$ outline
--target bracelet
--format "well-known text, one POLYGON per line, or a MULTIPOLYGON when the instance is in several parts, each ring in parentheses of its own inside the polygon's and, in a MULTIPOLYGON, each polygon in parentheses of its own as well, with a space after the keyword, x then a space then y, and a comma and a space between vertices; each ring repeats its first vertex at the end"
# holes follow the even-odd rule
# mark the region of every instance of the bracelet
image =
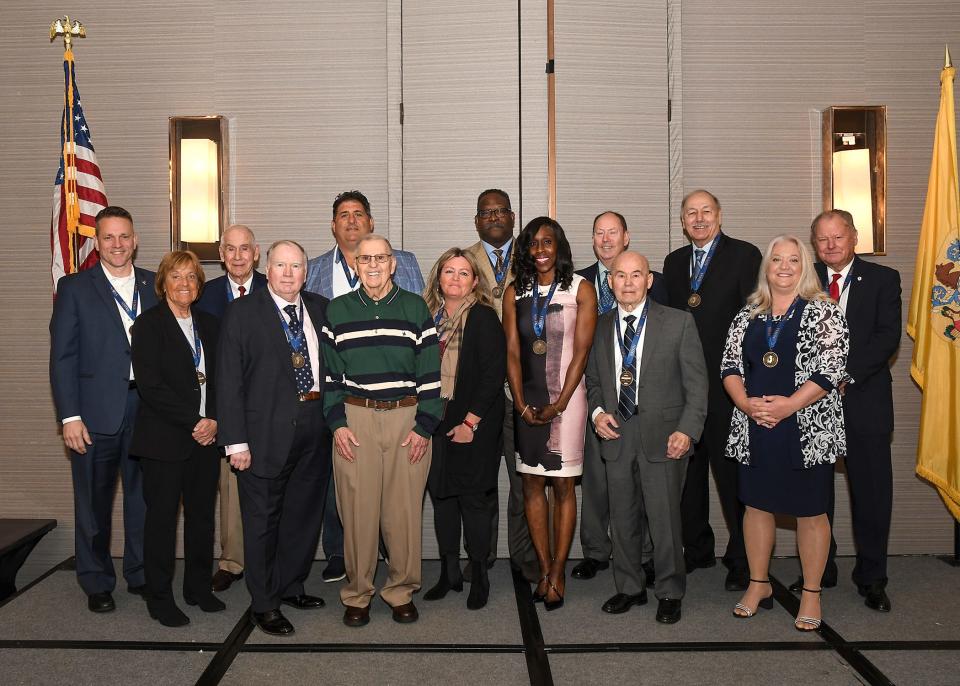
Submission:
POLYGON ((471 431, 475 433, 476 432, 478 427, 478 423, 474 423, 465 418, 462 422, 462 424, 466 425, 471 431))
POLYGON ((526 404, 523 410, 520 412, 519 417, 522 418, 527 410, 531 407, 530 406, 529 404, 526 404))

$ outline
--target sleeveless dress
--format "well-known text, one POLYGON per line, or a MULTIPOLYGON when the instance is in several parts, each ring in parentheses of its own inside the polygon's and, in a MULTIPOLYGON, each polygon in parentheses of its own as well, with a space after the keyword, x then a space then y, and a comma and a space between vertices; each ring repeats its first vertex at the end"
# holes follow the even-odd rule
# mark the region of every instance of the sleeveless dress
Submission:
MULTIPOLYGON (((795 413, 769 430, 751 421, 749 427, 750 465, 739 464, 738 495, 744 504, 763 511, 799 516, 814 516, 826 512, 833 492, 834 465, 827 463, 804 469, 800 430, 795 413)), ((775 395, 789 396, 797 389, 794 377, 799 326, 806 303, 802 302, 784 326, 774 348, 780 359, 776 367, 768 368, 761 361, 768 348, 766 337, 766 315, 761 315, 750 321, 744 337, 743 352, 745 376, 744 381, 748 396, 775 395)))
MULTIPOLYGON (((516 295, 517 326, 520 340, 520 354, 525 402, 535 407, 542 407, 558 399, 573 354, 577 312, 576 294, 583 277, 575 274, 569 289, 557 288, 548 308, 542 337, 547 343, 547 353, 541 356, 533 352, 533 343, 536 339, 532 323, 532 289, 516 295)), ((517 472, 558 477, 571 477, 582 475, 584 441, 587 413, 587 402, 585 382, 582 376, 564 412, 546 426, 529 426, 514 409, 514 421, 518 454, 517 472)), ((540 305, 549 292, 550 286, 539 286, 540 305)))

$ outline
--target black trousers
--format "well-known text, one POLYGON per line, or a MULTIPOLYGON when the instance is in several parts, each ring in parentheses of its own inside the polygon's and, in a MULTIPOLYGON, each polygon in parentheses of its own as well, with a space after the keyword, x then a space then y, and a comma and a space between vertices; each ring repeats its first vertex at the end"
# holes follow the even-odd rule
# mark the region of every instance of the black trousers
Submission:
MULTIPOLYGON (((891 450, 891 435, 887 433, 865 433, 847 428, 847 455, 845 459, 852 517, 852 524, 856 555, 852 578, 858 586, 878 585, 887 586, 887 552, 892 511, 893 485, 891 450)), ((836 543, 832 535, 830 549, 824 576, 836 578, 837 572, 835 560, 836 543)), ((832 532, 834 516, 834 500, 832 490, 828 513, 832 532)))
POLYGON ((163 604, 173 602, 172 583, 174 573, 178 511, 182 498, 184 518, 184 552, 185 564, 183 592, 185 598, 198 598, 211 593, 215 520, 214 513, 220 469, 219 453, 215 447, 195 444, 186 460, 170 461, 141 458, 143 473, 143 490, 146 506, 144 552, 144 564, 149 603, 163 604))
POLYGON ((711 467, 725 521, 730 535, 722 561, 730 569, 747 569, 742 527, 744 509, 738 498, 737 487, 737 462, 725 458, 724 453, 732 412, 715 412, 711 409, 707 415, 703 433, 688 464, 681 504, 681 517, 685 561, 699 565, 715 557, 715 537, 709 522, 709 492, 708 475, 711 467))
POLYGON ((497 505, 497 489, 495 488, 483 493, 456 495, 438 499, 432 492, 430 494, 434 512, 434 521, 440 557, 459 557, 461 532, 461 522, 469 560, 478 562, 487 560, 490 554, 491 523, 490 512, 497 505))
POLYGON ((332 436, 323 418, 321 401, 311 401, 300 404, 292 446, 282 471, 274 478, 259 477, 248 470, 238 472, 238 478, 245 556, 245 580, 252 600, 251 607, 254 612, 261 613, 280 608, 280 598, 304 594, 304 582, 309 574, 319 539, 331 469, 332 436))

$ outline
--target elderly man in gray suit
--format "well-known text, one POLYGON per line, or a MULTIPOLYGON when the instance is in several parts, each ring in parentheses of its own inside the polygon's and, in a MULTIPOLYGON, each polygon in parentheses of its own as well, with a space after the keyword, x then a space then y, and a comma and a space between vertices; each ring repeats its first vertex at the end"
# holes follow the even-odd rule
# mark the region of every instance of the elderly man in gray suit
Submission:
POLYGON ((586 371, 586 381, 592 424, 601 441, 601 454, 609 487, 610 520, 613 548, 613 574, 617 592, 602 607, 603 611, 617 615, 647 602, 642 555, 645 525, 649 527, 654 549, 655 594, 659 601, 656 621, 671 624, 680 620, 686 578, 681 534, 680 503, 687 462, 693 443, 701 434, 707 410, 708 376, 694 319, 689 313, 662 306, 646 296, 653 280, 646 257, 627 250, 616 259, 608 276, 618 306, 599 318, 586 371))

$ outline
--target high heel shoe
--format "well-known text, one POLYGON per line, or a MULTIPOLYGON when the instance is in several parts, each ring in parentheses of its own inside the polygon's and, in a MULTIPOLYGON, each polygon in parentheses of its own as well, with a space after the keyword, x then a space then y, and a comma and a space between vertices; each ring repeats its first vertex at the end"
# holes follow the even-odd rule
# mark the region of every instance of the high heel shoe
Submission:
MULTIPOLYGON (((804 632, 812 632, 818 630, 822 623, 822 619, 798 615, 795 620, 794 626, 797 631, 804 632), (800 625, 801 624, 810 625, 806 627, 800 625)), ((809 593, 820 594, 823 589, 809 589, 803 586, 802 591, 809 593)))
MULTIPOLYGON (((544 602, 547 591, 542 594, 538 593, 536 589, 534 589, 532 596, 534 603, 544 602)), ((541 578, 540 583, 545 582, 549 583, 549 576, 546 574, 541 578)))
POLYGON ((553 611, 561 608, 564 604, 564 597, 559 591, 553 583, 548 581, 549 588, 557 595, 559 599, 554 601, 546 600, 546 596, 544 596, 544 609, 547 611, 553 611))
MULTIPOLYGON (((733 615, 740 619, 752 618, 761 608, 769 610, 773 608, 773 598, 772 594, 760 600, 756 608, 751 608, 740 602, 737 603, 733 611, 733 615), (743 614, 739 614, 737 610, 743 611, 743 614)), ((758 580, 750 578, 749 582, 764 584, 771 584, 770 579, 762 580, 758 580)))

